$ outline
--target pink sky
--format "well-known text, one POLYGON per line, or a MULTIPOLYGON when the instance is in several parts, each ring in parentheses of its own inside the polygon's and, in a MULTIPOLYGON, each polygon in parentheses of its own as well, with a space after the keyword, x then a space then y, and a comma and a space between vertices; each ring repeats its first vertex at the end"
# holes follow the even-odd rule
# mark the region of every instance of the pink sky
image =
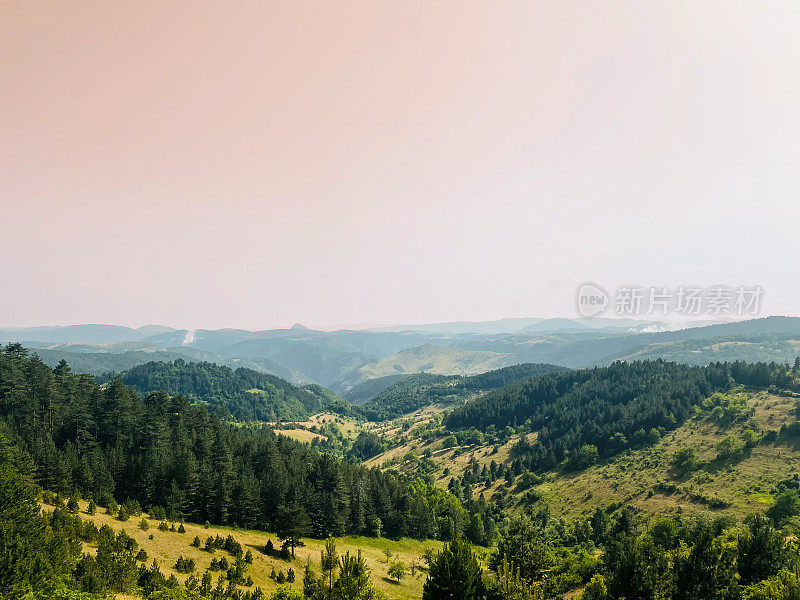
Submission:
POLYGON ((763 285, 768 313, 796 314, 800 292, 794 245, 800 223, 800 6, 795 2, 335 2, 3 2, 0 6, 0 247, 0 326, 90 322, 260 328, 294 323, 415 322, 524 316, 572 316, 574 288, 582 281, 652 285, 763 285))

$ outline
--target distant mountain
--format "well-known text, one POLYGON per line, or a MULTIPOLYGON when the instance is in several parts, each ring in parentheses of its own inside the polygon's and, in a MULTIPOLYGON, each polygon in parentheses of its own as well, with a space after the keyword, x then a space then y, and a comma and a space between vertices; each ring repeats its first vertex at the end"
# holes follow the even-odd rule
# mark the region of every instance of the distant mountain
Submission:
POLYGON ((573 366, 601 365, 635 355, 649 347, 646 355, 650 358, 664 358, 671 356, 675 361, 693 364, 706 364, 713 360, 772 360, 773 351, 765 347, 762 354, 754 345, 730 345, 724 354, 709 354, 709 361, 698 361, 697 355, 685 346, 683 352, 675 352, 674 343, 705 340, 705 345, 711 346, 729 340, 742 340, 742 336, 747 336, 752 343, 760 337, 765 341, 800 339, 800 317, 767 317, 767 318, 654 333, 648 333, 591 340, 561 348, 554 352, 553 362, 573 366))
POLYGON ((348 404, 331 391, 320 386, 298 387, 279 377, 243 368, 233 369, 207 362, 189 362, 179 359, 172 362, 151 362, 134 367, 124 372, 107 376, 106 379, 120 377, 125 384, 135 388, 145 395, 154 391, 164 391, 171 395, 181 394, 194 403, 203 405, 218 414, 244 421, 304 420, 312 415, 325 410, 348 412, 348 404))
POLYGON ((653 343, 624 355, 619 355, 616 359, 629 361, 659 358, 670 361, 694 365, 706 365, 712 362, 729 362, 736 361, 793 363, 796 357, 800 356, 800 335, 789 334, 784 336, 774 335, 749 335, 720 337, 696 340, 653 343))
POLYGON ((550 332, 560 331, 579 330, 589 329, 591 327, 574 319, 554 318, 544 320, 527 326, 519 331, 519 333, 550 332))
POLYGON ((473 397, 481 393, 496 389, 511 383, 551 373, 559 373, 567 371, 564 367, 545 364, 521 364, 494 370, 471 376, 449 376, 424 373, 403 376, 395 382, 364 403, 357 410, 367 418, 376 421, 392 419, 430 405, 451 405, 473 397))
POLYGON ((136 350, 124 352, 93 352, 79 351, 73 352, 61 349, 31 348, 31 354, 38 354, 42 361, 53 368, 63 359, 69 364, 74 373, 86 373, 97 376, 114 371, 122 371, 152 361, 172 361, 177 359, 196 360, 203 360, 212 359, 213 355, 204 352, 191 349, 185 352, 161 350, 136 350))
POLYGON ((459 335, 464 334, 511 334, 529 332, 552 331, 564 331, 587 328, 597 329, 614 328, 629 331, 636 331, 649 326, 661 328, 666 328, 665 324, 657 321, 625 318, 509 318, 500 320, 479 322, 459 321, 441 323, 387 326, 374 328, 373 331, 390 332, 409 332, 459 335))
POLYGON ((413 375, 395 374, 368 380, 353 387, 342 394, 343 398, 352 404, 359 405, 364 403, 374 397, 400 380, 409 377, 413 377, 413 375))
POLYGON ((365 381, 398 374, 425 373, 448 375, 465 375, 481 373, 517 362, 512 355, 494 352, 463 350, 430 344, 424 344, 372 362, 361 367, 348 374, 331 386, 337 390, 346 390, 365 381))
POLYGON ((97 374, 110 370, 124 370, 151 360, 200 360, 271 373, 295 383, 317 383, 344 393, 369 379, 420 372, 448 374, 468 374, 518 363, 550 363, 575 368, 591 365, 604 365, 616 360, 638 356, 665 357, 694 364, 715 359, 779 360, 791 354, 791 340, 800 338, 800 318, 773 317, 701 326, 691 323, 685 329, 675 330, 676 323, 618 318, 545 319, 525 318, 476 323, 460 322, 408 326, 411 330, 396 327, 371 330, 317 331, 298 324, 291 328, 260 331, 229 329, 188 331, 150 325, 136 329, 106 325, 85 325, 0 330, 0 343, 19 341, 30 348, 39 348, 42 359, 51 364, 64 357, 78 371, 97 374), (409 350, 426 346, 439 348, 436 356, 425 357, 421 350, 395 357, 409 350), (707 339, 710 351, 676 343, 707 339), (761 345, 751 336, 779 336, 761 345), (750 343, 717 346, 726 340, 750 343), (461 351, 487 354, 456 357, 461 351), (787 342, 780 349, 773 346, 778 338, 787 342))
POLYGON ((150 325, 139 328, 132 328, 121 326, 97 324, 89 324, 85 325, 54 326, 23 328, 12 328, 0 329, 0 343, 33 341, 31 342, 66 343, 98 343, 102 344, 136 340, 143 340, 154 335, 175 331, 171 328, 154 325, 150 325))

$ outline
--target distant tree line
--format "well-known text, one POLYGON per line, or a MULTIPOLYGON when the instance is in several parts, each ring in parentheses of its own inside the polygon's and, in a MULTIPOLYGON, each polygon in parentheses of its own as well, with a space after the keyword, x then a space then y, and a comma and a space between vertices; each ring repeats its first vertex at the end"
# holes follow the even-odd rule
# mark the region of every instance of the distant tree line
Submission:
POLYGON ((548 470, 560 465, 570 469, 582 469, 603 457, 613 456, 631 446, 644 445, 657 441, 665 431, 674 429, 684 422, 703 401, 715 392, 726 392, 736 385, 765 388, 771 386, 792 390, 797 388, 798 365, 736 362, 711 364, 703 367, 656 361, 616 362, 607 367, 548 374, 505 386, 453 410, 444 420, 444 426, 453 432, 473 428, 480 430, 510 425, 537 434, 536 442, 523 441, 516 449, 517 457, 523 459, 525 467, 535 471, 548 470))
POLYGON ((223 417, 229 417, 242 421, 303 420, 320 411, 349 412, 349 405, 331 391, 319 386, 298 387, 279 377, 245 368, 234 369, 208 362, 187 362, 181 359, 170 362, 149 362, 120 373, 107 373, 100 378, 101 382, 109 382, 116 378, 145 395, 153 391, 164 391, 172 395, 180 394, 195 403, 201 403, 211 412, 223 417))
POLYGON ((366 418, 375 421, 390 420, 430 405, 448 405, 463 401, 477 393, 496 389, 515 381, 536 377, 549 373, 561 373, 568 370, 564 367, 546 364, 528 363, 503 368, 472 376, 450 376, 422 373, 405 376, 360 406, 356 410, 366 418))

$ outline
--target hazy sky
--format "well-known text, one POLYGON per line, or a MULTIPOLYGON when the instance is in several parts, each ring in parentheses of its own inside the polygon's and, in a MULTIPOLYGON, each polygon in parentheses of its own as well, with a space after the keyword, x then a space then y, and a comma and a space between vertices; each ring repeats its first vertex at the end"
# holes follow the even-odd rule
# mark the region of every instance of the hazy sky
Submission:
POLYGON ((797 314, 800 295, 797 243, 800 219, 800 3, 719 1, 385 2, 218 2, 0 1, 0 326, 88 322, 260 328, 294 323, 413 322, 529 316, 572 316, 575 287, 586 279, 605 285, 763 285, 766 313, 797 314))

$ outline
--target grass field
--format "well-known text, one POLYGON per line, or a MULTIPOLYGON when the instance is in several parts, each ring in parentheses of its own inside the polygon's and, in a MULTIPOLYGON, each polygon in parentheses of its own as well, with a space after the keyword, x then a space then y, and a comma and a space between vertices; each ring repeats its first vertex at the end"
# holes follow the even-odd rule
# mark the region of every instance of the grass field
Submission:
MULTIPOLYGON (((196 535, 204 542, 207 537, 219 535, 223 538, 230 534, 241 544, 245 552, 250 549, 255 557, 245 574, 253 578, 255 584, 267 594, 279 586, 269 576, 272 570, 286 572, 290 566, 296 573, 295 589, 301 590, 303 573, 308 561, 319 572, 320 554, 324 546, 324 540, 304 539, 305 546, 296 548, 294 559, 287 561, 264 554, 263 549, 269 538, 278 549, 281 545, 276 535, 265 532, 222 527, 206 527, 185 523, 186 533, 158 530, 159 521, 147 518, 150 526, 146 532, 138 526, 142 517, 132 517, 123 523, 100 508, 91 516, 86 513, 86 502, 82 502, 80 517, 95 523, 98 528, 107 525, 116 531, 126 530, 148 554, 148 565, 157 558, 161 571, 168 577, 173 573, 182 583, 189 575, 175 572, 174 565, 179 556, 195 559, 197 567, 194 573, 200 579, 213 558, 230 557, 224 550, 216 550, 213 554, 191 545, 196 535)), ((412 560, 419 562, 426 548, 440 549, 441 542, 404 539, 396 541, 380 538, 356 537, 336 538, 337 551, 340 556, 347 552, 354 554, 360 550, 371 570, 371 577, 375 585, 386 593, 390 599, 399 600, 420 599, 426 575, 424 571, 417 571, 413 577, 409 568, 412 560), (387 566, 384 552, 387 548, 392 554, 392 560, 406 563, 407 575, 399 584, 386 576, 387 566)), ((215 583, 220 572, 211 572, 215 583)), ((119 600, 136 597, 120 595, 119 600)), ((85 544, 85 552, 92 548, 85 544)), ((45 505, 45 510, 53 510, 45 505)))
MULTIPOLYGON (((708 511, 708 506, 697 497, 716 498, 730 505, 722 510, 743 516, 753 512, 761 512, 772 503, 771 491, 775 484, 800 470, 800 453, 795 446, 779 442, 762 443, 734 459, 722 460, 717 458, 716 444, 727 435, 740 433, 745 425, 721 428, 699 414, 651 447, 628 452, 573 476, 558 475, 537 488, 549 501, 554 515, 576 516, 618 502, 627 502, 651 514, 708 511), (702 468, 690 474, 680 477, 672 470, 672 461, 677 451, 685 447, 695 448, 702 468), (670 494, 659 491, 658 482, 672 482, 678 490, 670 494)), ((755 410, 754 419, 762 431, 778 430, 781 426, 795 421, 796 399, 760 392, 748 396, 748 402, 755 410)))

